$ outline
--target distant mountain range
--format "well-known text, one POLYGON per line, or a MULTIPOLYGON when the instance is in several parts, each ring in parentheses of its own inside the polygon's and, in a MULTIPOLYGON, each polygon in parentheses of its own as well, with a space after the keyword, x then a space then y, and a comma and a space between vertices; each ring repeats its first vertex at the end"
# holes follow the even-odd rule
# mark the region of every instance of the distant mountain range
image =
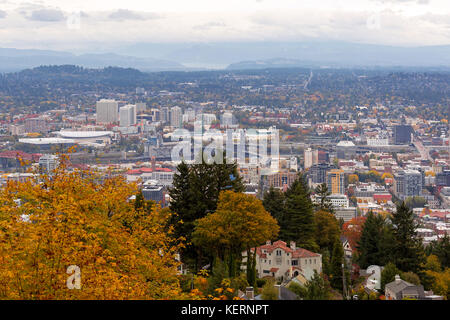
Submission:
POLYGON ((133 45, 111 48, 112 53, 96 53, 76 55, 68 52, 41 50, 0 49, 0 72, 12 72, 44 65, 76 65, 91 68, 98 68, 113 66, 138 69, 142 71, 175 71, 221 69, 235 70, 240 69, 280 68, 297 67, 332 67, 336 68, 369 67, 388 67, 417 67, 421 68, 446 69, 450 68, 450 45, 417 47, 401 47, 343 42, 311 42, 281 43, 270 42, 200 43, 138 43, 133 45))
POLYGON ((307 42, 244 42, 222 43, 189 43, 167 44, 141 43, 114 49, 115 53, 137 56, 147 56, 160 57, 180 63, 186 66, 226 68, 229 64, 235 64, 245 61, 263 62, 267 64, 273 64, 270 59, 286 59, 291 61, 287 63, 280 63, 289 66, 295 61, 295 65, 306 66, 359 67, 384 67, 401 66, 428 67, 445 66, 450 67, 450 45, 414 47, 404 47, 332 41, 323 42, 315 41, 307 42))
POLYGON ((147 57, 137 57, 121 55, 111 53, 101 54, 87 54, 77 55, 66 52, 43 50, 23 50, 11 48, 0 48, 0 72, 14 72, 43 65, 76 65, 88 68, 102 68, 110 66, 138 69, 144 71, 161 71, 184 70, 184 66, 176 62, 166 60, 147 57))

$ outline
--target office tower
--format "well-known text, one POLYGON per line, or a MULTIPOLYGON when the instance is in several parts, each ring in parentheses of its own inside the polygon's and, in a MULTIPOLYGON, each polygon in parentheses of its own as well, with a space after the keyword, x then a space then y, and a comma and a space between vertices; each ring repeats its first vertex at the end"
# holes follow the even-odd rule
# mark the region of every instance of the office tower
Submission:
POLYGON ((398 126, 394 126, 394 143, 397 144, 410 144, 411 142, 411 135, 413 132, 412 126, 408 125, 396 125, 398 126))
POLYGON ((397 196, 402 200, 407 197, 416 196, 420 196, 422 189, 422 183, 423 181, 421 172, 414 170, 403 170, 398 172, 394 176, 394 189, 397 196))
POLYGON ((161 123, 166 123, 170 122, 170 112, 168 107, 162 107, 160 111, 160 120, 163 122, 161 123))
POLYGON ((345 188, 344 171, 339 169, 331 169, 327 174, 327 185, 328 189, 331 193, 332 194, 344 194, 345 192, 345 188))
POLYGON ((450 170, 443 170, 443 171, 437 174, 436 175, 436 186, 444 186, 449 187, 450 185, 450 170))
POLYGON ((96 103, 96 122, 99 123, 106 123, 104 124, 117 122, 119 120, 118 107, 118 102, 114 100, 108 99, 102 99, 96 103))
POLYGON ((147 106, 145 102, 139 102, 135 104, 136 106, 136 113, 138 113, 145 112, 147 108, 147 106))
POLYGON ((180 107, 176 106, 170 109, 170 125, 174 127, 179 128, 182 126, 182 110, 180 107))
POLYGON ((222 126, 224 127, 228 127, 233 125, 233 117, 232 113, 228 112, 225 112, 222 116, 222 126))
POLYGON ((327 163, 320 163, 314 165, 310 168, 308 172, 308 176, 311 180, 311 182, 315 184, 320 184, 325 183, 328 181, 326 179, 328 171, 334 168, 333 166, 327 163))
POLYGON ((57 156, 49 154, 45 154, 39 158, 39 168, 41 172, 46 173, 52 173, 57 167, 59 162, 57 156))
POLYGON ((120 108, 120 125, 121 127, 125 127, 132 126, 136 124, 136 106, 134 105, 127 105, 120 108))
POLYGON ((319 162, 318 159, 318 150, 312 150, 311 148, 307 148, 304 152, 304 168, 307 169, 316 164, 319 162))

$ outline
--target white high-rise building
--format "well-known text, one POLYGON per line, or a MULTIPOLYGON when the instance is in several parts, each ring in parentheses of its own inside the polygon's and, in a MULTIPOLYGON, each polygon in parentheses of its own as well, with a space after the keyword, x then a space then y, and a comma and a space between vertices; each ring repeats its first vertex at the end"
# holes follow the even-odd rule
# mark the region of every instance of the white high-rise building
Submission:
POLYGON ((45 154, 40 157, 39 162, 39 167, 41 171, 42 172, 51 174, 58 166, 59 162, 57 155, 45 154))
POLYGON ((182 124, 182 110, 180 107, 176 106, 170 109, 170 125, 177 128, 180 128, 182 124))
POLYGON ((102 99, 96 103, 96 122, 99 123, 113 123, 118 121, 119 119, 118 108, 118 102, 112 99, 102 99))
POLYGON ((136 124, 136 106, 134 105, 129 104, 124 106, 120 108, 120 115, 119 113, 120 119, 120 126, 123 127, 127 127, 132 126, 136 124))
POLYGON ((318 163, 318 150, 313 150, 310 148, 308 148, 304 150, 304 168, 307 169, 318 163))

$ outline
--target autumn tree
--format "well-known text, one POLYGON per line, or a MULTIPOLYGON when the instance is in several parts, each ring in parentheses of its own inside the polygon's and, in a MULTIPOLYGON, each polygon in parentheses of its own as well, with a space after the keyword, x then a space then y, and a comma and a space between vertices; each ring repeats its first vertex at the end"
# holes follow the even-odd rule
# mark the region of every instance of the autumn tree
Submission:
POLYGON ((194 244, 205 248, 215 256, 228 263, 228 269, 231 277, 234 277, 240 264, 241 256, 242 252, 259 245, 265 242, 266 240, 275 238, 279 230, 276 220, 265 210, 260 200, 252 196, 231 191, 224 191, 220 194, 216 212, 207 215, 203 218, 197 220, 195 229, 192 236, 194 244))
POLYGON ((339 238, 340 234, 339 222, 334 215, 326 211, 321 210, 316 212, 314 216, 315 236, 315 241, 320 248, 321 249, 327 249, 331 253, 333 249, 334 243, 336 238, 339 238))
POLYGON ((181 162, 177 167, 177 172, 174 176, 173 187, 168 191, 171 198, 169 207, 174 214, 170 222, 174 225, 176 236, 185 238, 186 246, 182 252, 182 260, 195 270, 199 270, 210 257, 203 257, 205 253, 201 247, 196 247, 192 242, 192 233, 195 227, 195 221, 216 210, 220 192, 226 190, 231 190, 237 192, 241 192, 245 190, 242 180, 238 173, 236 163, 208 164, 203 161, 200 163, 191 165, 181 162))
POLYGON ((137 193, 136 185, 128 183, 122 176, 104 178, 95 172, 83 170, 68 171, 67 156, 61 155, 61 164, 50 176, 40 175, 24 182, 9 181, 0 191, 0 290, 0 299, 174 299, 182 297, 178 281, 176 255, 179 249, 172 235, 172 230, 168 225, 170 213, 156 205, 149 211, 135 207, 135 202, 129 199, 137 193), (80 289, 69 289, 67 283, 70 273, 80 271, 80 289))
POLYGON ((353 218, 349 221, 344 223, 342 229, 342 234, 346 237, 350 244, 353 250, 356 250, 357 246, 358 241, 359 242, 362 232, 364 223, 366 219, 366 217, 356 217, 354 218, 353 218))

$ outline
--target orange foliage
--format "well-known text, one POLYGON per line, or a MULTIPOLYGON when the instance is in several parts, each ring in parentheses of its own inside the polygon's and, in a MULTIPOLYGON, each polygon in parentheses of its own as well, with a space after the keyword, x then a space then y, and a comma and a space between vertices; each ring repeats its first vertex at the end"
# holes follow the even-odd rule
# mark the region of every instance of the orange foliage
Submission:
POLYGON ((67 156, 61 156, 61 166, 50 176, 43 175, 27 182, 10 182, 0 190, 0 261, 0 299, 174 299, 182 297, 177 274, 178 263, 175 256, 179 249, 171 235, 171 228, 167 226, 170 213, 155 204, 151 212, 135 209, 133 201, 128 200, 137 190, 135 185, 127 183, 123 177, 115 177, 102 180, 94 171, 66 171, 67 156), (67 282, 69 275, 66 270, 72 265, 79 266, 81 274, 81 289, 68 289, 67 282))

